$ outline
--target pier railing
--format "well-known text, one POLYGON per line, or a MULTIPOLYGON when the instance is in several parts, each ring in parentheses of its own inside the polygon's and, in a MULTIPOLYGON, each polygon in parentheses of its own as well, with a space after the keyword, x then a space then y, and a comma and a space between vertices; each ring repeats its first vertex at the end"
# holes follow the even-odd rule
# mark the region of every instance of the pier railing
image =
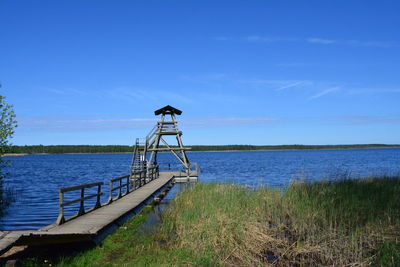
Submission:
POLYGON ((80 216, 91 210, 101 207, 100 198, 103 193, 101 191, 101 185, 103 185, 103 182, 97 182, 75 186, 63 188, 60 189, 59 196, 59 215, 56 222, 59 225, 63 223, 67 220, 72 218, 80 216), (77 214, 71 217, 66 219, 64 216, 64 207, 79 202, 79 210, 77 214), (64 202, 64 194, 73 191, 77 191, 80 190, 80 197, 66 202, 64 202), (96 201, 94 206, 90 210, 85 210, 85 200, 87 200, 96 197, 96 201), (93 187, 97 187, 97 193, 85 196, 85 189, 91 188, 93 187))
POLYGON ((103 182, 98 182, 86 184, 63 188, 60 189, 59 196, 59 213, 56 224, 60 225, 67 221, 85 214, 102 206, 110 204, 114 201, 119 199, 133 191, 158 178, 159 176, 159 169, 158 165, 143 171, 137 171, 130 174, 110 179, 109 186, 109 197, 107 203, 101 204, 100 198, 102 194, 101 189, 103 182), (74 215, 68 218, 65 218, 64 211, 64 207, 80 202, 78 212, 74 215), (69 201, 64 201, 64 193, 80 190, 80 197, 69 201), (91 199, 97 197, 94 206, 89 209, 85 209, 85 200, 91 199), (97 186, 97 193, 84 196, 88 189, 97 186), (119 193, 114 197, 115 190, 119 193))
POLYGON ((132 172, 131 176, 131 180, 133 185, 133 188, 138 188, 151 181, 158 178, 159 176, 159 167, 157 166, 153 166, 155 167, 152 167, 147 170, 136 171, 132 172))
POLYGON ((108 201, 107 204, 119 199, 130 192, 130 177, 132 177, 128 174, 129 175, 126 175, 114 178, 110 180, 110 189, 109 194, 110 196, 108 201), (113 195, 114 190, 115 191, 118 190, 118 193, 116 197, 114 199, 113 195), (119 184, 118 185, 114 187, 115 183, 119 184), (124 192, 123 189, 123 188, 125 188, 124 192))
POLYGON ((177 172, 177 175, 181 177, 185 177, 194 173, 195 173, 198 175, 199 175, 201 171, 200 169, 200 165, 197 163, 192 162, 189 167, 189 169, 184 168, 183 169, 182 164, 175 164, 165 163, 161 163, 160 166, 162 169, 163 170, 177 172))

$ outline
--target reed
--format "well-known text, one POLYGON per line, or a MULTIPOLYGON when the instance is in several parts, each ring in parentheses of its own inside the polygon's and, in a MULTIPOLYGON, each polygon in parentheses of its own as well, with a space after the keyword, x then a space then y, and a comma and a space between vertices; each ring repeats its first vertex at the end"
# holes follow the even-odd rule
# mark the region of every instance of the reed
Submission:
POLYGON ((312 183, 293 183, 285 190, 263 187, 252 189, 234 185, 218 184, 199 184, 178 195, 164 215, 159 227, 155 232, 147 235, 138 235, 138 223, 143 217, 135 218, 105 240, 102 246, 81 254, 77 257, 60 261, 59 266, 78 266, 84 264, 91 266, 173 266, 177 265, 224 266, 255 266, 259 265, 286 266, 368 266, 400 266, 400 178, 381 177, 364 179, 345 179, 312 183))

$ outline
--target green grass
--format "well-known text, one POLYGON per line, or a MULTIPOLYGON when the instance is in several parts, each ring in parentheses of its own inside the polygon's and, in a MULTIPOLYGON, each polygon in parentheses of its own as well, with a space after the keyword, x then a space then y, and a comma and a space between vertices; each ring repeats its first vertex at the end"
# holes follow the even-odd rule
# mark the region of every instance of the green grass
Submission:
POLYGON ((297 183, 291 185, 283 192, 269 187, 253 189, 232 185, 208 184, 199 184, 178 195, 164 215, 158 229, 145 235, 140 234, 140 226, 146 219, 145 214, 138 215, 106 239, 102 245, 72 258, 68 258, 58 263, 58 266, 231 266, 258 266, 270 264, 276 266, 324 266, 328 265, 343 266, 400 266, 400 178, 383 178, 351 180, 347 179, 335 182, 297 183))

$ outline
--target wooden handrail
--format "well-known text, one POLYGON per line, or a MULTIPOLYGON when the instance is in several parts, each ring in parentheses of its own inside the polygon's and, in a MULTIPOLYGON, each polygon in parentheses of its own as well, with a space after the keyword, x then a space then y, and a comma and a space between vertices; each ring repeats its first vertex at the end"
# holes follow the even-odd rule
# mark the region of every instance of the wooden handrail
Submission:
POLYGON ((80 204, 78 213, 73 217, 77 217, 82 215, 86 213, 84 205, 84 201, 95 197, 97 198, 95 205, 92 209, 96 209, 101 207, 100 198, 103 193, 101 191, 101 185, 103 185, 103 182, 97 182, 75 186, 63 188, 60 189, 59 196, 59 215, 57 219, 56 224, 61 225, 67 220, 64 216, 64 207, 79 202, 80 204), (78 191, 76 190, 80 190, 80 198, 75 199, 64 203, 64 193, 74 191, 78 191), (85 189, 88 188, 94 187, 97 186, 97 193, 85 197, 85 189))
POLYGON ((64 192, 66 192, 78 190, 84 188, 88 188, 96 186, 100 184, 101 184, 102 186, 103 182, 96 182, 92 183, 85 184, 74 186, 64 188, 60 188, 60 192, 66 193, 64 192))
POLYGON ((117 177, 110 180, 109 199, 107 203, 108 204, 116 200, 129 193, 130 191, 130 186, 129 188, 130 183, 130 179, 131 175, 126 175, 118 177, 117 177), (113 192, 117 190, 119 190, 118 194, 116 198, 113 198, 113 192), (125 193, 123 195, 122 191, 122 187, 123 188, 126 187, 125 193), (114 183, 117 182, 120 184, 116 187, 114 187, 114 183), (124 184, 121 182, 125 179, 126 179, 126 183, 124 184))
MULTIPOLYGON (((101 189, 103 182, 95 182, 86 184, 68 187, 59 189, 59 214, 57 219, 56 224, 60 225, 72 218, 78 217, 88 212, 85 208, 84 202, 88 199, 95 198, 96 196, 96 203, 94 207, 89 210, 93 210, 101 207, 100 198, 102 194, 101 189), (77 214, 71 217, 67 218, 64 217, 64 207, 78 202, 80 203, 79 210, 77 214), (80 197, 66 202, 64 202, 64 194, 72 191, 76 191, 80 189, 80 197), (97 193, 85 196, 85 189, 88 188, 94 187, 97 186, 97 193)), ((135 171, 130 174, 110 179, 109 199, 105 205, 109 204, 114 201, 126 195, 132 191, 138 188, 159 177, 159 169, 158 165, 153 167, 148 169, 149 170, 135 171), (113 199, 113 192, 118 190, 118 195, 113 199), (118 185, 114 187, 114 183, 118 183, 118 185), (126 188, 124 193, 123 188, 126 188), (125 178, 126 182, 124 183, 125 178)))

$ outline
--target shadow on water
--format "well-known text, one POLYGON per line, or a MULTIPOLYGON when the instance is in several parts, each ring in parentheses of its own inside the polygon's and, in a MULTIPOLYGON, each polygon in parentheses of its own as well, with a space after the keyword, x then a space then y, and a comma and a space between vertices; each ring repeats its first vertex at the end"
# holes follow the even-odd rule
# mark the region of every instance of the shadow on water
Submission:
MULTIPOLYGON (((88 242, 86 243, 73 243, 56 245, 34 246, 21 246, 12 248, 11 251, 0 257, 0 265, 4 264, 8 261, 19 261, 23 260, 24 265, 33 266, 49 266, 49 263, 56 263, 61 259, 67 257, 75 256, 80 253, 95 247, 97 246, 92 242, 88 242)), ((193 185, 193 183, 176 183, 160 202, 151 206, 151 209, 145 211, 146 221, 138 228, 137 235, 142 236, 150 235, 159 228, 159 224, 162 220, 162 216, 175 196, 180 192, 193 185)))

